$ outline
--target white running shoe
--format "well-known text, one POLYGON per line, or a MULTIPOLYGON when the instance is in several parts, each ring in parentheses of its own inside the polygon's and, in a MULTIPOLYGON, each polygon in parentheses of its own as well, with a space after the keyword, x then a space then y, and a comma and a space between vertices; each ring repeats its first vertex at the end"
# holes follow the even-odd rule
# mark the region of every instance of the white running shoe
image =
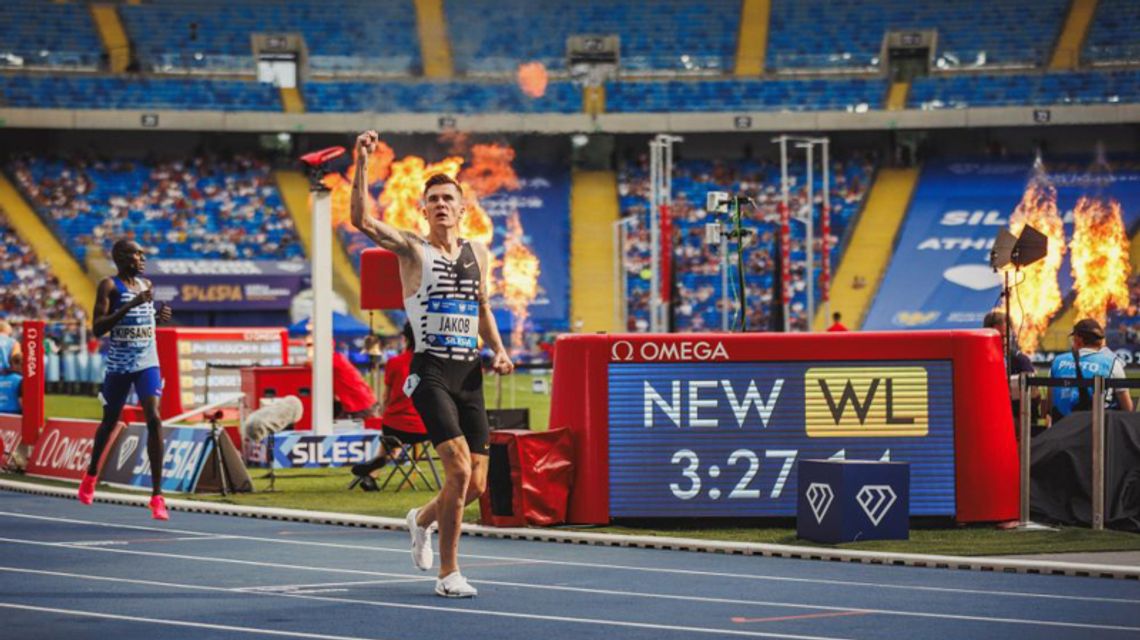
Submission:
POLYGON ((416 521, 419 509, 412 508, 407 515, 407 523, 411 538, 412 546, 412 557, 414 566, 423 572, 431 569, 433 565, 433 554, 431 542, 431 535, 433 526, 425 527, 419 527, 416 521))
POLYGON ((467 580, 461 575, 458 570, 449 574, 443 578, 437 579, 435 589, 436 594, 443 597, 454 598, 473 598, 478 594, 477 590, 469 584, 467 580))

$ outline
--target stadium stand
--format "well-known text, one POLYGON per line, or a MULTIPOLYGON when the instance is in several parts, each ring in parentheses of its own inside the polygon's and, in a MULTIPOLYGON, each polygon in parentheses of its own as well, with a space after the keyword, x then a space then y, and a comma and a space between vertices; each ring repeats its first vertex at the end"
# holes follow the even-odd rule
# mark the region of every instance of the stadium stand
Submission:
POLYGON ((884 34, 889 30, 938 29, 937 66, 948 68, 964 67, 1039 66, 1045 62, 1062 24, 1068 4, 1068 0, 1005 0, 998 2, 983 0, 964 0, 957 2, 915 2, 911 0, 880 0, 873 3, 839 3, 828 0, 773 0, 767 62, 769 69, 865 69, 878 68, 884 34))
MULTIPOLYGON (((999 302, 1001 279, 989 269, 989 252, 998 230, 1008 224, 1009 217, 1022 198, 1034 159, 1027 157, 1003 159, 960 157, 931 160, 925 164, 899 233, 893 255, 862 328, 871 330, 928 329, 966 329, 980 326, 984 314, 999 302)), ((1106 183, 1094 177, 1086 159, 1070 162, 1056 161, 1045 164, 1055 188, 1057 209, 1066 218, 1065 233, 1068 242, 1074 233, 1070 213, 1080 197, 1088 195, 1114 199, 1120 203, 1124 229, 1134 229, 1140 218, 1140 164, 1127 158, 1113 161, 1111 179, 1106 183)), ((1072 290, 1073 277, 1067 257, 1057 275, 1062 295, 1072 290)))
POLYGON ((920 78, 914 81, 908 101, 911 108, 932 109, 989 106, 1133 103, 1140 100, 1140 70, 1118 70, 1118 71, 1049 73, 1026 75, 964 75, 920 78))
POLYGON ((11 227, 4 212, 0 209, 0 318, 11 320, 21 320, 26 318, 43 319, 50 322, 83 321, 86 317, 86 313, 69 294, 66 287, 37 256, 33 250, 19 238, 11 227))
POLYGON ((540 98, 528 98, 515 84, 462 81, 444 82, 396 82, 378 83, 356 82, 311 82, 304 85, 303 91, 309 112, 376 112, 525 113, 538 112, 573 113, 581 111, 581 97, 579 92, 570 82, 553 82, 548 85, 544 96, 540 98))
POLYGON ((882 79, 812 79, 808 80, 741 80, 641 82, 615 82, 606 84, 606 109, 611 112, 684 112, 750 110, 787 110, 791 111, 834 110, 860 111, 882 108, 887 86, 882 79))
POLYGON ((73 69, 95 69, 100 63, 102 49, 98 36, 88 15, 86 3, 49 3, 36 0, 5 0, 0 6, 0 68, 30 68, 43 67, 73 69))
POLYGON ((633 0, 553 0, 537 5, 527 0, 446 0, 445 7, 457 72, 498 73, 514 71, 520 61, 539 61, 551 70, 565 70, 566 42, 568 36, 576 34, 619 35, 621 40, 621 65, 623 69, 639 72, 731 72, 735 53, 740 11, 739 0, 656 0, 648 10, 644 3, 633 0))
POLYGON ((226 159, 199 155, 187 161, 163 161, 95 160, 73 157, 54 159, 28 156, 14 159, 7 167, 28 199, 82 264, 92 243, 108 253, 115 239, 131 233, 153 254, 165 259, 201 258, 294 259, 303 255, 293 224, 283 206, 266 163, 248 155, 226 159))
POLYGON ((123 76, 84 76, 0 75, 0 93, 6 106, 32 108, 103 109, 141 109, 146 108, 188 110, 249 111, 281 111, 277 90, 268 84, 249 81, 195 78, 178 78, 123 76))
POLYGON ((413 2, 367 2, 363 0, 291 0, 286 11, 277 3, 253 1, 203 0, 190 3, 173 0, 154 0, 144 4, 120 6, 121 14, 143 69, 157 71, 204 70, 236 70, 253 72, 255 63, 251 51, 251 33, 302 33, 308 49, 310 65, 314 71, 331 72, 343 71, 410 75, 418 72, 420 63, 413 2))
MULTIPOLYGON (((707 192, 717 190, 752 194, 760 210, 746 210, 746 226, 756 231, 755 240, 745 252, 746 284, 752 306, 747 313, 750 330, 767 330, 771 321, 774 290, 774 264, 778 234, 779 165, 753 161, 722 161, 682 160, 675 165, 673 210, 677 237, 674 258, 678 296, 673 322, 677 331, 715 330, 721 326, 721 283, 719 254, 703 242, 704 224, 714 221, 703 208, 707 192)), ((619 193, 622 215, 639 218, 638 228, 631 234, 624 257, 630 331, 648 325, 649 280, 645 272, 650 260, 648 216, 648 172, 645 166, 628 164, 619 171, 619 193)), ((837 265, 843 249, 842 240, 853 216, 859 211, 875 167, 869 159, 860 157, 834 163, 831 196, 831 263, 837 265)), ((805 224, 792 223, 792 252, 794 299, 792 310, 792 327, 806 328, 805 224)), ((802 165, 792 175, 796 183, 789 205, 793 213, 805 207, 806 190, 802 165)), ((818 230, 822 183, 817 172, 815 183, 815 225, 818 230)), ((818 277, 821 240, 815 239, 816 271, 818 277)), ((739 294, 729 291, 734 300, 739 294)), ((735 286, 730 277, 730 289, 735 286)))
POLYGON ((1094 65, 1132 63, 1140 62, 1140 16, 1140 5, 1132 0, 1100 0, 1095 16, 1086 38, 1082 53, 1082 62, 1094 65))

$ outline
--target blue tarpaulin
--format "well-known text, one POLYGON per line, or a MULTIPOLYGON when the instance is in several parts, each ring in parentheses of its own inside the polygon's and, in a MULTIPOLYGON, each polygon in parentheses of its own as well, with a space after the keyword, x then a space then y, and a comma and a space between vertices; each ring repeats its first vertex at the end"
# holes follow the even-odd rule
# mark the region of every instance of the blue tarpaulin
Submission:
MULTIPOLYGON (((339 338, 349 338, 362 337, 369 334, 369 327, 354 317, 333 311, 333 336, 339 338)), ((311 333, 310 318, 305 318, 288 327, 288 331, 291 336, 299 336, 311 333)))

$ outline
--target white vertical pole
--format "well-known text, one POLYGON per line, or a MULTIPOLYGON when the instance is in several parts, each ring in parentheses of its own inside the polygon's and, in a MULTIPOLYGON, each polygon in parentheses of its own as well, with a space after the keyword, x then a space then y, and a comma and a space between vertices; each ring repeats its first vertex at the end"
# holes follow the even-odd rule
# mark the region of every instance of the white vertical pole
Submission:
POLYGON ((614 244, 613 253, 615 257, 614 280, 613 323, 612 332, 625 332, 626 327, 623 321, 625 313, 626 299, 624 295, 625 283, 625 252, 626 246, 623 240, 623 223, 620 219, 613 224, 613 240, 614 244))
POLYGON ((1092 530, 1103 530, 1104 526, 1105 508, 1105 425, 1104 378, 1100 376, 1095 376, 1092 397, 1092 482, 1092 530))
POLYGON ((1032 406, 1031 399, 1031 391, 1027 383, 1028 374, 1023 372, 1018 377, 1020 403, 1019 404, 1019 457, 1020 469, 1019 522, 1022 524, 1030 522, 1030 451, 1031 417, 1032 406))
POLYGON ((659 139, 650 140, 650 185, 649 216, 651 253, 650 268, 651 275, 650 308, 650 332, 657 333, 661 331, 660 322, 660 309, 661 305, 660 290, 660 222, 659 218, 661 157, 659 139))
MULTIPOLYGON (((719 248, 720 252, 721 280, 721 302, 722 306, 721 317, 721 329, 725 332, 729 332, 729 307, 732 302, 728 292, 728 240, 726 236, 727 229, 720 223, 716 223, 720 228, 720 243, 719 248)), ((742 293, 741 298, 743 302, 744 297, 742 293)))
POLYGON ((333 425, 333 388, 332 365, 333 338, 332 327, 332 232, 330 191, 325 190, 313 191, 311 282, 313 293, 313 306, 310 324, 313 340, 314 353, 311 366, 312 374, 312 429, 315 434, 331 434, 333 425))
POLYGON ((814 218, 814 186, 813 181, 814 143, 810 140, 806 145, 806 168, 807 212, 805 221, 806 227, 806 291, 807 295, 806 312, 806 331, 810 331, 814 317, 815 302, 814 297, 814 218))
POLYGON ((830 142, 829 138, 822 138, 822 169, 823 209, 828 217, 827 234, 823 234, 821 247, 821 251, 827 254, 826 264, 828 265, 827 284, 827 296, 824 302, 824 325, 830 322, 831 314, 830 298, 833 287, 832 273, 835 269, 835 265, 831 264, 830 243, 830 234, 832 226, 830 202, 830 155, 829 150, 830 142))

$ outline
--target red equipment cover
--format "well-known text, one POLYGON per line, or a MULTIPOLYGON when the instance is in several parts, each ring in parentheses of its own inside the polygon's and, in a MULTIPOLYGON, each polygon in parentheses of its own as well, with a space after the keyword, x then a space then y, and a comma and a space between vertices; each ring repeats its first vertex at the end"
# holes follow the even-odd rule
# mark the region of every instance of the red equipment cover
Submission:
POLYGON ((380 248, 373 248, 362 251, 360 268, 361 286, 361 308, 367 310, 403 310, 402 289, 398 259, 394 253, 380 248))
POLYGON ((543 432, 534 432, 526 430, 493 430, 490 435, 490 446, 505 445, 510 466, 511 504, 511 515, 497 515, 493 513, 490 486, 480 498, 481 522, 493 526, 547 526, 565 522, 569 492, 573 476, 573 445, 570 429, 560 429, 543 432))
POLYGON ((21 443, 22 435, 22 416, 14 414, 0 414, 0 443, 5 453, 0 453, 0 466, 8 465, 8 459, 4 456, 10 456, 12 452, 15 452, 21 443))

